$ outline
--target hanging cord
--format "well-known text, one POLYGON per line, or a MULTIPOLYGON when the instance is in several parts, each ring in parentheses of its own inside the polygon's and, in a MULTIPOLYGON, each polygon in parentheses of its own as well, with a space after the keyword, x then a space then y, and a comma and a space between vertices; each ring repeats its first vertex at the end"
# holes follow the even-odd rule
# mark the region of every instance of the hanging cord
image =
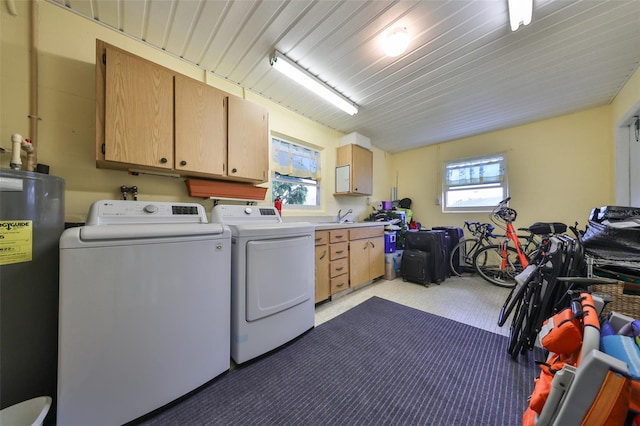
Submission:
POLYGON ((634 126, 635 140, 636 142, 640 142, 640 118, 639 116, 635 116, 635 121, 633 125, 634 126))

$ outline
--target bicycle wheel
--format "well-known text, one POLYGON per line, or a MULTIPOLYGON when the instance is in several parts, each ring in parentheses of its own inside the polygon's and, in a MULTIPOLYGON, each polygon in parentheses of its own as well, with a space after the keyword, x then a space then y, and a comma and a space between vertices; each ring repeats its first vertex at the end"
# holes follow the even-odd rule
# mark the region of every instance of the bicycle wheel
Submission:
POLYGON ((530 285, 529 291, 524 302, 520 308, 517 316, 515 317, 510 330, 508 352, 514 360, 519 354, 523 354, 532 349, 534 345, 537 334, 535 322, 535 318, 537 313, 537 309, 541 301, 541 295, 542 283, 532 282, 530 285))
POLYGON ((474 272, 473 256, 478 249, 483 247, 482 240, 474 238, 461 240, 452 250, 450 255, 449 262, 450 268, 452 273, 460 277, 463 272, 474 272))
POLYGON ((502 269, 502 257, 500 245, 490 245, 482 248, 477 251, 474 258, 474 267, 483 278, 493 284, 501 287, 512 288, 516 285, 515 276, 523 270, 517 251, 512 247, 507 247, 507 251, 506 267, 502 269))
POLYGON ((526 292, 528 288, 528 285, 535 273, 532 273, 522 286, 518 287, 514 286, 509 294, 502 307, 499 314, 498 321, 498 326, 502 327, 506 322, 513 311, 514 313, 514 318, 518 316, 518 311, 520 306, 523 302, 526 292))

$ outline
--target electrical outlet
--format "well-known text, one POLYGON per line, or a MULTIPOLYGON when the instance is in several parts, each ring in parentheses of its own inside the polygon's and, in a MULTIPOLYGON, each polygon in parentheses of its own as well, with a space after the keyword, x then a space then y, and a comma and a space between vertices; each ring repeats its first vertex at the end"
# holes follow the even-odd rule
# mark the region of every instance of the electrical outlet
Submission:
POLYGON ((435 200, 435 205, 439 205, 441 204, 441 200, 440 197, 436 197, 435 200))

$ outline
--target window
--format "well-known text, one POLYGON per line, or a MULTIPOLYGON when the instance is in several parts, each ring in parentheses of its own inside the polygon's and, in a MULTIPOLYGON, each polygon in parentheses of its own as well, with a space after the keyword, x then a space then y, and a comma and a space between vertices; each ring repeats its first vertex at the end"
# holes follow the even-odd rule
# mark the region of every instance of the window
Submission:
POLYGON ((272 141, 272 168, 274 172, 272 178, 272 202, 279 196, 283 205, 295 205, 302 208, 309 207, 318 207, 320 203, 320 152, 314 149, 299 145, 273 136, 272 141))
POLYGON ((489 211, 502 200, 507 197, 506 161, 504 155, 498 154, 492 156, 472 158, 446 163, 444 167, 443 200, 443 212, 480 212, 489 211))

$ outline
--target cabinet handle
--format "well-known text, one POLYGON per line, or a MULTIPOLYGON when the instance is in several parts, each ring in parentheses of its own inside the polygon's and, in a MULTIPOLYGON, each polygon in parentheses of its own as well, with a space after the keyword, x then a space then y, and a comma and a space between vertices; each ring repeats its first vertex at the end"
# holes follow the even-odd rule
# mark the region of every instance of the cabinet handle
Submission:
POLYGON ((186 166, 187 164, 188 163, 184 160, 183 159, 180 163, 181 166, 186 166))
POLYGON ((237 168, 233 168, 232 171, 232 173, 236 173, 237 172, 237 168))
POLYGON ((162 162, 163 164, 168 162, 167 158, 163 157, 160 159, 161 164, 162 162))
POLYGON ((341 283, 335 286, 339 288, 345 285, 345 283, 341 283))
POLYGON ((375 248, 375 246, 373 242, 368 242, 371 244, 372 248, 375 248))
POLYGON ((341 251, 336 251, 336 254, 340 254, 344 252, 343 250, 339 250, 341 251))
POLYGON ((342 235, 336 235, 335 238, 337 239, 341 239, 345 237, 342 235))
POLYGON ((335 269, 337 270, 335 271, 340 271, 344 269, 344 267, 340 267, 335 269))
POLYGON ((327 251, 325 250, 319 259, 322 260, 320 259, 324 259, 327 253, 327 251))

